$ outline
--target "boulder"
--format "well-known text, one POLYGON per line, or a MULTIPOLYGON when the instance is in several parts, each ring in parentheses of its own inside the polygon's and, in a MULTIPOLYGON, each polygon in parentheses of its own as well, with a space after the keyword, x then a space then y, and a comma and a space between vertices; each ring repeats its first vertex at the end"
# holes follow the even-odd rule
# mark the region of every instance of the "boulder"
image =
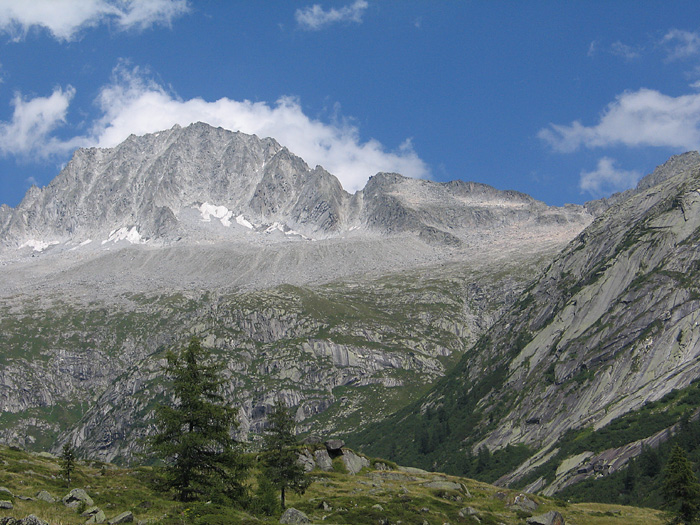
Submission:
POLYGON ((320 470, 327 471, 333 471, 332 461, 331 457, 326 449, 315 450, 314 455, 315 463, 320 470))
POLYGON ((565 521, 563 517, 559 512, 555 511, 550 511, 545 514, 528 518, 526 522, 529 525, 565 525, 565 521))
POLYGON ((331 458, 339 456, 343 454, 342 448, 345 444, 343 440, 337 439, 333 439, 327 441, 324 443, 329 454, 331 458))
POLYGON ((319 436, 315 434, 310 434, 301 441, 302 444, 309 445, 314 445, 322 443, 322 438, 319 436))
POLYGON ((89 518, 85 523, 87 524, 85 525, 96 524, 100 524, 105 522, 106 521, 106 517, 105 513, 101 509, 97 509, 96 513, 91 514, 89 518))
POLYGON ((307 524, 311 522, 310 521, 307 515, 300 511, 294 508, 290 507, 283 513, 279 520, 279 524, 290 525, 307 524))
POLYGON ((514 499, 513 503, 510 506, 513 508, 519 509, 528 512, 533 512, 537 509, 539 505, 534 501, 523 494, 518 494, 514 499))
POLYGON ((308 450, 305 450, 299 454, 297 462, 304 470, 304 472, 310 472, 314 470, 316 466, 316 462, 311 454, 308 450))
POLYGON ((0 487, 0 497, 14 498, 14 494, 11 491, 11 490, 5 487, 0 487))
POLYGON ((73 489, 69 493, 61 499, 66 506, 74 508, 79 506, 81 502, 84 502, 87 507, 90 507, 94 505, 92 498, 82 489, 73 489))
POLYGON ((20 520, 18 520, 12 517, 8 516, 0 518, 0 525, 21 525, 21 524, 20 520))
POLYGON ((348 473, 353 475, 358 473, 365 467, 369 467, 370 464, 368 459, 357 455, 351 451, 346 450, 341 457, 344 464, 348 473))
POLYGON ((115 525, 125 523, 133 523, 134 519, 132 512, 128 511, 122 513, 108 521, 108 525, 115 525))
POLYGON ((462 489, 462 485, 461 484, 445 480, 443 481, 439 481, 435 480, 437 481, 432 481, 424 483, 423 484, 424 487, 433 489, 442 490, 454 490, 458 491, 462 489))
POLYGON ((471 507, 464 507, 459 511, 459 515, 460 517, 465 518, 469 516, 474 516, 478 515, 478 511, 477 510, 471 507))
POLYGON ((17 525, 50 525, 45 521, 39 518, 32 514, 17 522, 17 525))
POLYGON ((13 509, 13 506, 12 502, 5 500, 0 500, 0 509, 5 509, 9 510, 13 509))
POLYGON ((49 503, 53 503, 56 501, 53 497, 49 492, 45 490, 41 490, 36 494, 35 498, 38 500, 43 501, 49 503))

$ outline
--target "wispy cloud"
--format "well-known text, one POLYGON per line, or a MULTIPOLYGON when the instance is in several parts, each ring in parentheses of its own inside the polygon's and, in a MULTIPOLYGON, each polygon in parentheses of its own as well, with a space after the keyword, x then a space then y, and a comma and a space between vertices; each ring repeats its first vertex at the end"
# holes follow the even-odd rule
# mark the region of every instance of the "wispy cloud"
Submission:
POLYGON ((342 22, 348 22, 361 23, 364 13, 368 6, 367 0, 357 0, 351 4, 338 9, 332 8, 326 11, 318 3, 301 9, 297 9, 295 13, 295 18, 299 26, 308 30, 319 30, 332 24, 342 22))
POLYGON ((53 37, 61 41, 69 41, 75 39, 82 29, 109 22, 119 29, 145 29, 155 24, 170 24, 172 20, 188 11, 187 0, 11 0, 0 0, 0 31, 8 33, 13 40, 21 41, 34 26, 48 30, 53 37))
POLYGON ((69 86, 64 90, 57 87, 49 97, 37 97, 26 101, 19 93, 15 94, 12 104, 14 108, 12 120, 8 122, 0 122, 0 154, 7 156, 11 155, 20 156, 32 156, 40 158, 47 158, 56 153, 65 153, 67 145, 52 137, 51 133, 64 122, 69 105, 75 93, 74 87, 69 86))
POLYGON ((632 60, 637 59, 641 57, 641 52, 640 48, 625 44, 620 41, 617 41, 610 45, 610 52, 614 55, 621 57, 627 60, 632 60))
POLYGON ((624 190, 634 186, 641 179, 641 174, 636 171, 629 171, 616 168, 615 164, 615 160, 608 157, 603 157, 598 162, 597 168, 592 171, 581 171, 579 183, 579 187, 582 192, 588 193, 595 198, 598 198, 615 192, 624 190))
POLYGON ((571 152, 583 147, 604 147, 616 145, 635 146, 661 146, 688 149, 696 149, 700 144, 700 94, 696 93, 674 97, 665 95, 655 90, 642 89, 632 92, 626 92, 617 97, 604 111, 598 123, 592 126, 585 126, 578 121, 565 125, 553 124, 539 131, 538 136, 556 150, 563 152, 571 152))
POLYGON ((122 64, 115 69, 113 81, 102 88, 96 102, 102 114, 92 125, 88 134, 61 141, 52 136, 51 131, 64 120, 69 102, 74 93, 74 89, 56 90, 51 97, 25 101, 18 96, 15 103, 15 116, 11 122, 0 124, 0 141, 4 155, 41 151, 54 154, 65 153, 79 146, 113 147, 132 134, 145 134, 169 128, 176 124, 183 126, 200 121, 235 131, 273 137, 312 166, 321 165, 339 178, 344 188, 349 191, 361 189, 369 177, 381 171, 398 172, 411 177, 426 178, 431 175, 428 167, 415 152, 408 139, 394 151, 388 151, 380 142, 373 140, 361 141, 358 129, 346 120, 338 119, 329 124, 310 118, 304 114, 300 102, 292 97, 282 97, 273 104, 261 102, 239 101, 223 98, 211 102, 198 98, 183 100, 149 78, 146 72, 122 64))
POLYGON ((666 48, 669 60, 677 60, 692 57, 700 54, 700 33, 676 29, 672 29, 665 34, 660 43, 666 48))

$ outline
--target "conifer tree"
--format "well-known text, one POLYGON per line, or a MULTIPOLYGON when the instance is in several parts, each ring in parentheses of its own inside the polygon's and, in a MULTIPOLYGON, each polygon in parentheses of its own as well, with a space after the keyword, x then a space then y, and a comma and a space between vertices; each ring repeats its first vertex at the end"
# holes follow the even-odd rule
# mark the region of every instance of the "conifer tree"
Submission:
POLYGON ((192 338, 188 346, 178 354, 168 352, 165 373, 172 381, 173 405, 162 405, 156 408, 157 433, 150 438, 151 450, 165 461, 163 481, 164 488, 175 490, 177 500, 188 501, 203 499, 212 499, 224 503, 241 503, 245 495, 243 483, 247 469, 231 432, 237 428, 236 411, 226 404, 221 392, 223 366, 212 362, 212 356, 204 349, 197 338, 192 338))
POLYGON ((75 469, 75 464, 76 460, 75 456, 75 452, 73 448, 70 443, 65 443, 62 450, 62 453, 59 460, 60 466, 60 474, 66 481, 70 485, 72 474, 75 469))
POLYGON ((666 501, 666 505, 674 514, 674 522, 687 525, 696 522, 696 518, 700 509, 700 484, 683 449, 676 444, 672 450, 664 471, 662 490, 666 501))
POLYGON ((281 401, 277 401, 272 411, 269 415, 264 445, 263 460, 263 473, 280 491, 280 501, 283 510, 285 506, 285 489, 290 489, 299 494, 303 494, 311 481, 305 475, 303 467, 298 463, 298 455, 295 449, 297 444, 294 421, 289 410, 281 401))

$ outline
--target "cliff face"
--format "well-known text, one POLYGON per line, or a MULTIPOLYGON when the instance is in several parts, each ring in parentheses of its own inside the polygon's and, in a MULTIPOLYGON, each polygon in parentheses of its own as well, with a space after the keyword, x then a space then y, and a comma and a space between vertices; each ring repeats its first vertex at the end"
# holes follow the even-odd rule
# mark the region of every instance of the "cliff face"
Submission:
MULTIPOLYGON (((505 484, 516 483, 553 458, 567 431, 580 428, 599 429, 623 415, 663 397, 672 390, 686 387, 700 375, 700 281, 700 158, 696 152, 671 159, 625 195, 605 204, 605 211, 558 255, 515 304, 462 359, 451 373, 411 409, 385 423, 401 434, 406 427, 422 429, 436 410, 447 414, 452 432, 437 449, 423 454, 415 448, 412 453, 423 463, 428 460, 449 461, 484 447, 494 452, 518 444, 528 445, 535 454, 499 482, 505 484), (470 421, 466 429, 461 422, 470 421)), ((560 463, 555 480, 542 478, 528 488, 551 493, 567 485, 582 467, 584 477, 600 473, 584 467, 597 451, 592 450, 560 463)), ((630 447, 620 447, 607 455, 600 466, 606 473, 621 467, 630 454, 630 447)), ((391 437, 372 446, 367 440, 378 432, 374 429, 355 438, 376 453, 391 449, 391 437)))

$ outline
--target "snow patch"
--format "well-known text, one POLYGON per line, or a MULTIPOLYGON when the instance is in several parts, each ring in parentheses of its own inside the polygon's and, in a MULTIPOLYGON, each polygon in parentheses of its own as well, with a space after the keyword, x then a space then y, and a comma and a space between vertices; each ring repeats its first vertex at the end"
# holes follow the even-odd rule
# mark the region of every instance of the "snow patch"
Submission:
POLYGON ((21 249, 27 247, 31 247, 34 251, 38 252, 42 252, 50 246, 54 245, 58 245, 60 243, 57 241, 51 241, 47 242, 38 240, 30 239, 18 248, 21 249))
POLYGON ((213 205, 206 202, 195 208, 199 210, 202 216, 202 221, 206 222, 210 222, 212 217, 220 220, 225 227, 230 227, 231 223, 230 220, 234 213, 226 207, 213 205))
POLYGON ((238 224, 245 227, 250 229, 254 229, 254 227, 252 223, 245 219, 243 215, 238 215, 235 219, 238 224))
POLYGON ((144 243, 140 235, 135 226, 131 227, 132 228, 123 227, 119 229, 111 231, 109 236, 107 240, 103 240, 102 243, 103 245, 109 242, 113 242, 115 243, 120 241, 125 240, 132 244, 140 244, 144 243))

